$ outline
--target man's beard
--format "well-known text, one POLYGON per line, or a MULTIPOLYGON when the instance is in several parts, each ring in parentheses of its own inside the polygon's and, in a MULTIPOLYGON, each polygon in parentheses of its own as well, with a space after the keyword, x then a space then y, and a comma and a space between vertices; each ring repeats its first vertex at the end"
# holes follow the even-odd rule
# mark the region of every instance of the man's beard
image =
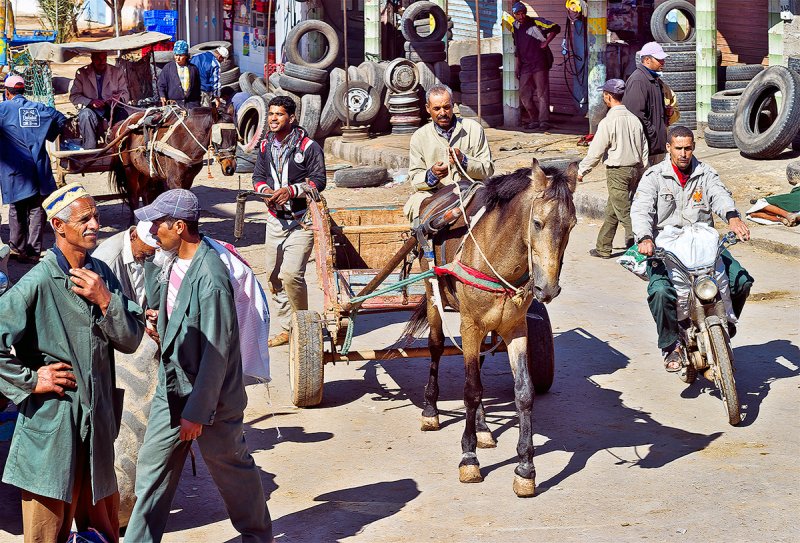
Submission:
POLYGON ((166 251, 160 248, 157 248, 153 260, 153 264, 160 267, 158 278, 158 283, 165 284, 168 282, 171 268, 174 261, 177 257, 177 251, 166 251))

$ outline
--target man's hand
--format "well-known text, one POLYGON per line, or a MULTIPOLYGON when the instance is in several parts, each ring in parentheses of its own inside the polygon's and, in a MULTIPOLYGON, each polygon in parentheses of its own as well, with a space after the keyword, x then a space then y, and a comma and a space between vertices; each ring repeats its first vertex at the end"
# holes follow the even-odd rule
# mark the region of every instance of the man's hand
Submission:
POLYGON ((448 172, 448 167, 443 162, 439 161, 430 168, 432 173, 440 180, 447 176, 448 172))
POLYGON ((62 362, 52 364, 43 366, 37 370, 38 378, 33 393, 39 394, 53 392, 57 393, 60 397, 64 395, 64 389, 76 389, 76 379, 74 374, 70 365, 62 362))
POLYGON ((283 206, 290 198, 290 192, 288 187, 283 187, 275 191, 274 191, 268 202, 271 205, 278 207, 283 206))
POLYGON ((70 268, 71 280, 75 286, 71 287, 72 291, 88 300, 90 302, 99 306, 104 316, 105 315, 111 299, 111 294, 102 278, 95 272, 81 268, 70 268))
POLYGON ((91 107, 95 109, 103 109, 105 106, 105 102, 99 99, 95 99, 90 102, 90 107, 91 107))
POLYGON ((459 148, 451 148, 451 152, 449 153, 450 159, 450 164, 453 165, 455 164, 455 160, 457 160, 460 164, 463 159, 463 154, 459 148))
POLYGON ((580 182, 582 182, 584 177, 583 175, 578 175, 577 177, 577 181, 580 182))
POLYGON ((737 237, 740 241, 746 241, 750 239, 750 234, 749 229, 745 223, 741 218, 737 217, 732 217, 729 222, 729 226, 731 231, 735 233, 737 237))
POLYGON ((167 99, 163 97, 160 98, 161 104, 162 106, 166 106, 167 104, 167 99))
POLYGON ((183 418, 180 418, 180 435, 179 437, 181 441, 191 441, 197 439, 202 433, 203 424, 193 422, 183 418))
POLYGON ((157 331, 158 310, 148 309, 145 311, 145 315, 148 326, 146 326, 145 331, 156 343, 160 345, 160 337, 157 331))
POLYGON ((655 247, 653 240, 649 239, 639 241, 637 248, 638 252, 646 256, 653 256, 655 247))

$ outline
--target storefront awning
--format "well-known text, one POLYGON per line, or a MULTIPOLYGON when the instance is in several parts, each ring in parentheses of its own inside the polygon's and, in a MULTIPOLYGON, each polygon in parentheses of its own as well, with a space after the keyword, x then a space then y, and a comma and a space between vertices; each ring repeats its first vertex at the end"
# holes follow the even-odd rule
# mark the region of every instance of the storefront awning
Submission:
POLYGON ((103 52, 110 53, 118 51, 128 51, 138 49, 164 41, 168 41, 172 39, 170 35, 158 32, 145 32, 123 36, 92 42, 72 42, 59 44, 39 43, 27 45, 33 60, 61 63, 65 62, 77 56, 84 55, 89 55, 96 52, 103 52))

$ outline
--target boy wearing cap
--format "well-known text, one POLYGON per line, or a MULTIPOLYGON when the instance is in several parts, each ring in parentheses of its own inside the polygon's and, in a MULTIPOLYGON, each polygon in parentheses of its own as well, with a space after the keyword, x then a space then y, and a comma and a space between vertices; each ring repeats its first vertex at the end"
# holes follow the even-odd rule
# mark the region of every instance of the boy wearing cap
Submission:
POLYGON ((0 298, 0 366, 0 392, 19 406, 19 415, 2 481, 21 488, 24 541, 66 542, 74 520, 80 532, 93 526, 111 542, 119 541, 119 497, 114 467, 114 442, 119 430, 121 396, 115 393, 114 352, 134 353, 142 338, 144 330, 143 309, 124 295, 116 277, 104 263, 87 255, 95 247, 100 226, 94 201, 80 184, 72 183, 54 192, 42 203, 55 236, 55 246, 43 256, 42 261, 0 298))
POLYGON ((550 104, 549 71, 553 64, 553 55, 549 47, 550 43, 561 30, 559 25, 540 17, 528 17, 527 8, 522 2, 516 2, 512 7, 512 13, 515 19, 513 36, 516 50, 516 71, 520 86, 520 99, 529 117, 527 128, 545 130, 551 129, 550 118, 550 104))
POLYGON ((656 42, 650 42, 645 44, 640 52, 641 62, 627 80, 623 103, 628 110, 639 118, 644 128, 649 147, 649 158, 648 165, 651 166, 664 160, 666 154, 667 132, 667 114, 663 89, 659 79, 668 55, 664 51, 660 44, 656 42))
POLYGON ((189 62, 188 43, 183 40, 178 40, 175 44, 173 50, 175 61, 166 64, 159 75, 157 82, 157 87, 162 105, 166 105, 168 101, 172 101, 181 107, 188 109, 199 107, 201 98, 200 89, 200 75, 197 67, 189 62))
POLYGON ((66 117, 55 109, 38 102, 28 101, 24 96, 25 86, 23 78, 17 75, 7 77, 4 84, 6 100, 0 103, 0 188, 3 203, 10 204, 9 215, 10 236, 9 241, 11 258, 24 262, 37 262, 40 257, 45 216, 41 206, 43 199, 56 189, 49 156, 45 147, 46 142, 55 140, 66 121, 66 117))
POLYGON ((201 105, 205 107, 209 107, 213 101, 217 107, 220 105, 220 93, 221 89, 220 80, 220 76, 221 62, 229 57, 229 52, 226 47, 221 46, 212 51, 208 51, 195 55, 191 58, 190 63, 198 68, 200 78, 201 100, 201 105))
POLYGON ((152 403, 144 441, 139 452, 136 474, 136 501, 126 532, 126 540, 141 543, 161 540, 185 461, 193 441, 197 440, 201 453, 222 497, 233 525, 247 542, 272 542, 272 525, 258 469, 248 450, 243 431, 243 413, 247 400, 243 383, 239 328, 233 291, 227 269, 208 241, 199 232, 199 202, 189 190, 173 189, 162 194, 151 204, 135 211, 138 220, 154 222, 150 230, 168 256, 156 278, 150 275, 154 269, 147 267, 148 305, 158 309, 157 330, 161 349, 158 382, 152 403))
POLYGON ((605 161, 608 192, 608 198, 605 213, 605 219, 598 235, 595 248, 588 251, 591 256, 602 258, 610 258, 614 236, 618 225, 622 225, 625 231, 626 248, 633 244, 633 233, 630 214, 631 200, 641 173, 648 163, 648 144, 641 123, 638 118, 626 109, 622 102, 626 84, 621 79, 610 79, 601 88, 604 102, 609 108, 605 118, 601 120, 588 150, 587 156, 580 162, 578 170, 578 180, 581 181, 600 161, 607 154, 605 161))
MULTIPOLYGON (((119 280, 124 294, 130 299, 136 301, 140 306, 145 307, 144 263, 146 259, 154 255, 156 249, 142 240, 140 233, 141 229, 137 225, 118 233, 103 241, 93 253, 93 257, 106 263, 119 280)), ((149 229, 149 223, 141 222, 138 224, 149 229)), ((149 235, 149 230, 142 233, 149 235)))

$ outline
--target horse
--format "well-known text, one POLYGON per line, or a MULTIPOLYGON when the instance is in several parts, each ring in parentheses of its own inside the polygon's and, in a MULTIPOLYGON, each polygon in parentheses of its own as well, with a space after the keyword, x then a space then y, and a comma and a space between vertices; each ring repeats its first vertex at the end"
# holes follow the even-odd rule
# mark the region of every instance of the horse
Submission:
POLYGON ((185 110, 175 106, 167 106, 152 112, 137 112, 113 127, 111 138, 118 138, 130 129, 134 129, 118 143, 108 180, 121 192, 126 193, 131 210, 137 209, 140 198, 146 206, 164 190, 176 188, 189 189, 203 166, 204 156, 209 149, 218 162, 225 176, 232 176, 237 168, 235 156, 237 133, 231 118, 213 108, 201 107, 185 110), (155 123, 151 118, 156 115, 155 123))
MULTIPOLYGON (((576 214, 573 198, 577 177, 577 162, 570 164, 566 171, 547 167, 542 169, 534 158, 531 168, 524 168, 488 179, 465 209, 470 226, 463 222, 454 225, 454 234, 437 235, 432 242, 446 261, 459 263, 472 276, 467 278, 445 274, 435 282, 426 282, 426 296, 416 309, 403 334, 409 339, 426 327, 430 328, 428 343, 431 355, 429 378, 425 390, 421 430, 439 430, 438 404, 438 365, 445 346, 442 316, 435 306, 434 295, 438 295, 442 303, 458 310, 461 316, 461 332, 465 369, 464 403, 466 408, 466 424, 462 437, 462 458, 459 465, 459 478, 462 483, 482 482, 475 446, 488 449, 496 444, 485 421, 480 374, 483 340, 489 332, 497 332, 505 342, 514 379, 514 394, 519 423, 518 458, 513 489, 518 497, 527 497, 535 495, 534 447, 532 441, 532 411, 534 396, 532 377, 533 362, 528 360, 526 312, 534 298, 543 303, 549 302, 560 293, 559 279, 570 232, 576 223, 576 214), (500 288, 486 289, 486 280, 500 288), (482 218, 474 219, 484 207, 482 218), (472 230, 461 239, 460 234, 472 230)), ((420 217, 424 217, 435 196, 422 202, 420 217)), ((428 269, 428 261, 422 254, 420 260, 423 270, 428 269)))

